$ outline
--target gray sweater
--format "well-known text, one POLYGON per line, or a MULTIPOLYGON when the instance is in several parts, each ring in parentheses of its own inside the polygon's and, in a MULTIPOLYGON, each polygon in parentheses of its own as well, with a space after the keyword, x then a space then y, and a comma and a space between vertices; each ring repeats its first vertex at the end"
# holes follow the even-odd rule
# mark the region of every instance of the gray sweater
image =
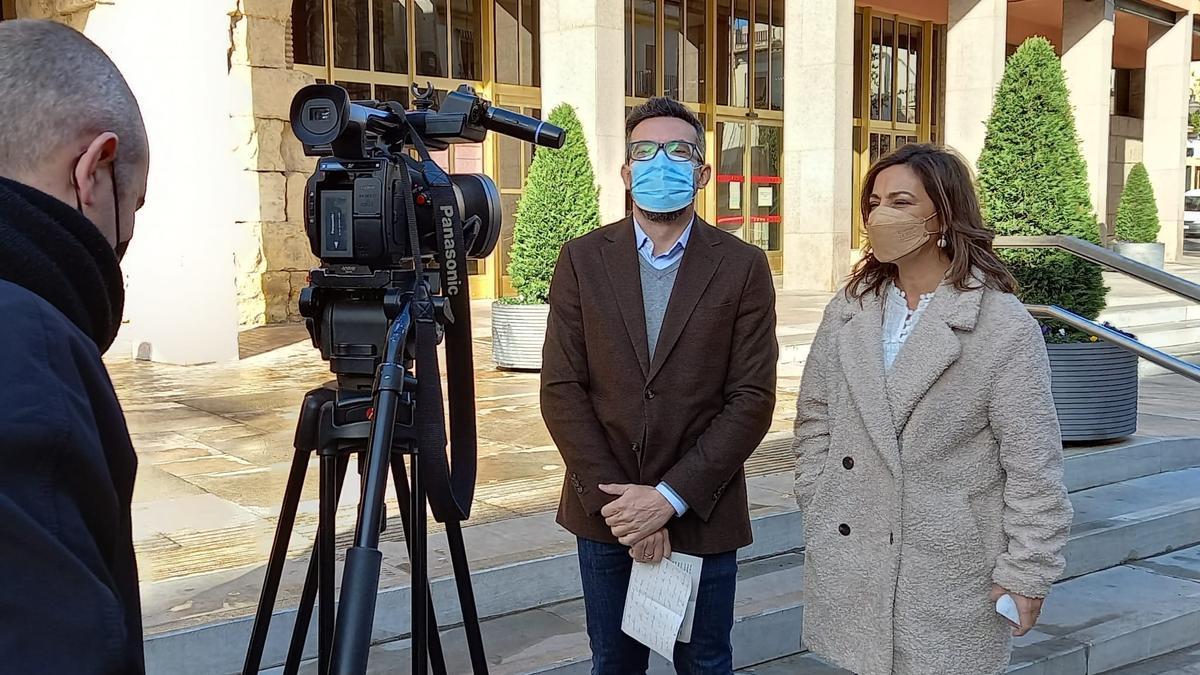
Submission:
POLYGON ((641 284, 648 342, 649 358, 653 360, 661 328, 681 260, 662 270, 657 270, 639 254, 641 284))

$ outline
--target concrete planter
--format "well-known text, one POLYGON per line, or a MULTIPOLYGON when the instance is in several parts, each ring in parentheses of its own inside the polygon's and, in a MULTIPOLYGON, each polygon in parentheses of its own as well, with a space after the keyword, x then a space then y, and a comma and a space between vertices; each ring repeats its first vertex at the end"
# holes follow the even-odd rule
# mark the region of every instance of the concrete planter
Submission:
POLYGON ((491 324, 492 328, 493 359, 498 368, 505 369, 540 371, 542 363, 542 349, 545 337, 549 305, 544 304, 530 305, 507 304, 496 302, 492 306, 491 324))
POLYGON ((1138 356, 1102 341, 1093 343, 1048 344, 1047 348, 1051 365, 1053 394, 1064 442, 1103 441, 1115 440, 1134 434, 1137 425, 1138 379, 1138 356))
POLYGON ((1118 242, 1113 245, 1114 252, 1140 263, 1159 269, 1163 269, 1165 260, 1165 244, 1160 242, 1144 243, 1118 242))

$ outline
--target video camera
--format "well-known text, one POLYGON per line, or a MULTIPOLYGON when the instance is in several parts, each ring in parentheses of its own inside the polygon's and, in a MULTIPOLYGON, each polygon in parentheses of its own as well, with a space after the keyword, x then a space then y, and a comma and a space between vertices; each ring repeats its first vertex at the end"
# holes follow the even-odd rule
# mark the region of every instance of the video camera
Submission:
POLYGON ((543 146, 562 147, 566 132, 549 123, 492 106, 465 84, 447 95, 436 111, 433 90, 413 87, 414 111, 405 111, 397 102, 351 101, 344 88, 323 84, 304 87, 293 99, 290 125, 309 156, 320 156, 315 173, 308 180, 305 197, 305 223, 312 253, 321 260, 321 267, 312 271, 310 285, 301 293, 300 312, 305 317, 312 339, 343 385, 364 388, 378 365, 387 323, 380 300, 384 289, 408 284, 413 272, 433 268, 441 274, 427 278, 434 293, 456 301, 467 299, 467 261, 485 259, 494 249, 501 231, 502 207, 494 181, 482 174, 446 174, 428 157, 428 149, 444 149, 452 144, 481 142, 490 130, 543 146), (325 289, 337 289, 344 302, 334 303, 325 289), (461 237, 455 235, 456 221, 461 222, 461 237))
POLYGON ((320 457, 319 523, 285 664, 285 673, 298 670, 314 606, 318 609, 318 673, 357 675, 366 672, 381 565, 380 534, 386 524, 384 505, 389 473, 400 505, 404 540, 410 554, 412 673, 447 674, 427 573, 427 508, 445 529, 474 674, 488 673, 460 522, 469 519, 474 495, 477 446, 467 261, 486 258, 494 249, 501 230, 502 209, 495 183, 480 174, 449 175, 430 158, 429 149, 482 141, 489 129, 543 146, 562 147, 566 132, 552 125, 493 106, 465 85, 448 95, 436 111, 431 89, 413 87, 414 111, 405 111, 397 102, 351 101, 345 89, 335 85, 312 85, 301 89, 291 104, 291 124, 307 155, 320 157, 305 193, 305 226, 313 254, 321 260, 300 297, 299 308, 313 342, 338 380, 306 393, 297 424, 294 456, 242 673, 254 675, 260 670, 274 606, 311 455, 320 457), (360 471, 360 500, 353 545, 347 550, 335 611, 336 508, 352 455, 360 471), (437 346, 444 338, 448 404, 445 408, 437 346))

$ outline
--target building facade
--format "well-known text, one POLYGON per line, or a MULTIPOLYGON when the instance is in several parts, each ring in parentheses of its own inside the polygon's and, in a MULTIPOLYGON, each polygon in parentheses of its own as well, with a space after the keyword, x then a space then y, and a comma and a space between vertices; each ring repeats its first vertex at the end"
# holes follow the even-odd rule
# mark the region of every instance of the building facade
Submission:
MULTIPOLYGON (((618 171, 624 159, 624 117, 629 108, 654 95, 674 96, 692 108, 704 123, 707 155, 715 177, 699 198, 700 215, 766 250, 780 288, 829 291, 843 279, 862 244, 856 195, 872 161, 906 143, 931 141, 950 145, 974 162, 982 148, 986 122, 1006 56, 1030 35, 1046 36, 1063 58, 1096 211, 1103 224, 1112 224, 1124 179, 1134 162, 1145 161, 1154 183, 1169 259, 1182 254, 1183 190, 1189 177, 1186 140, 1191 61, 1200 56, 1193 24, 1200 0, 206 0, 0 0, 3 17, 49 17, 72 23, 114 55, 144 104, 153 151, 151 192, 128 263, 133 350, 142 357, 184 362, 236 358, 237 327, 297 319, 296 300, 313 260, 302 228, 303 189, 314 160, 303 155, 286 122, 292 94, 307 82, 336 82, 356 97, 408 101, 410 84, 431 85, 441 94, 465 82, 496 104, 538 117, 563 101, 574 105, 582 121, 600 188, 602 218, 612 221, 627 213, 628 201, 618 171), (189 347, 200 336, 211 348, 189 347)), ((497 252, 470 267, 473 297, 499 297, 513 292, 506 271, 513 219, 533 150, 525 144, 493 134, 482 144, 454 146, 436 158, 452 172, 485 172, 499 184, 505 219, 497 252)))

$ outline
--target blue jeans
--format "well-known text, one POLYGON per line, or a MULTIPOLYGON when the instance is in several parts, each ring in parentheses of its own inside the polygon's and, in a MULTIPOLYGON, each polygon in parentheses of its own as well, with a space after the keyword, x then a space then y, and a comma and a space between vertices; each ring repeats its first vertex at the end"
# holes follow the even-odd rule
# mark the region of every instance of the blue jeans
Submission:
MULTIPOLYGON (((649 649, 621 632, 621 625, 626 595, 633 562, 628 547, 579 538, 577 542, 586 613, 587 628, 592 655, 592 675, 636 675, 645 673, 648 666, 649 649)), ((737 569, 736 551, 704 557, 692 634, 690 643, 675 643, 674 665, 677 675, 733 675, 731 638, 737 569)))

